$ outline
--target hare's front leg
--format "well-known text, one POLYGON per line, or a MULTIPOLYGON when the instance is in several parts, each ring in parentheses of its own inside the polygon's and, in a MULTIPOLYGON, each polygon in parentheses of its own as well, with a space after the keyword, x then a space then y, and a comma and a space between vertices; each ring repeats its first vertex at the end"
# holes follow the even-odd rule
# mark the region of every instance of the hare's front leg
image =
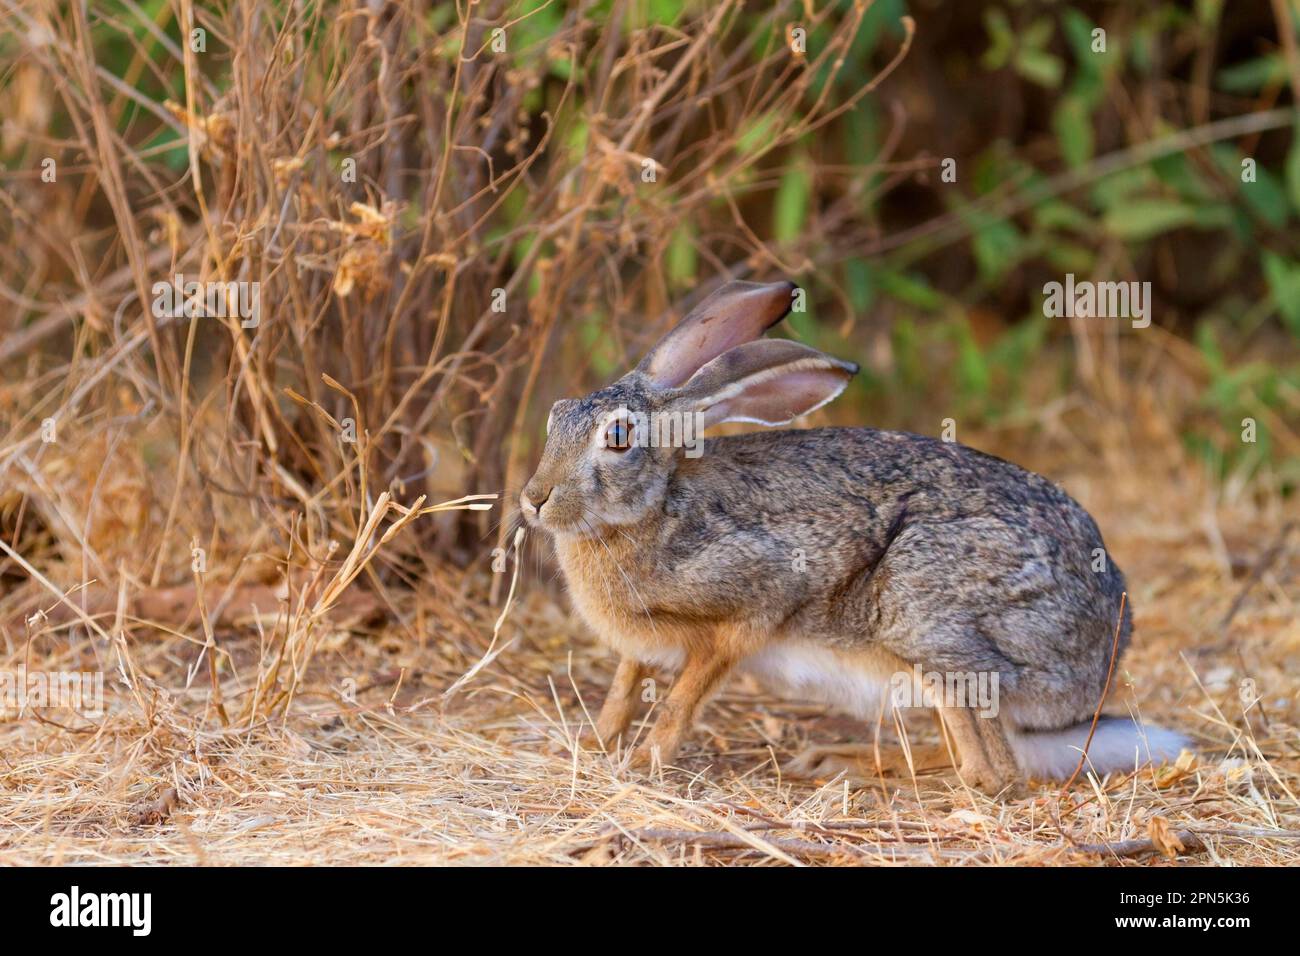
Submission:
POLYGON ((699 708, 730 670, 733 662, 730 657, 711 650, 701 650, 689 652, 678 677, 662 706, 661 711, 649 736, 634 752, 632 760, 634 766, 653 766, 656 762, 661 766, 670 762, 692 725, 699 708))
POLYGON ((596 721, 595 729, 601 746, 607 750, 612 750, 616 745, 618 739, 628 728, 635 714, 637 698, 637 689, 646 669, 640 661, 630 655, 623 655, 620 660, 612 683, 596 721))

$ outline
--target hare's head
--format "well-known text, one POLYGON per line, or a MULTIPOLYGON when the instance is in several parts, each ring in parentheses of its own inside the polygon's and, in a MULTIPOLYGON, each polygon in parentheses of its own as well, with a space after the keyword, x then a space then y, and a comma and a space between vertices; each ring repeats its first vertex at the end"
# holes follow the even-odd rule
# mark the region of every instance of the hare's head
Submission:
POLYGON ((540 464, 520 496, 520 506, 527 520, 555 534, 590 535, 614 526, 634 524, 662 506, 670 478, 682 457, 695 457, 703 452, 702 429, 728 420, 780 425, 827 403, 842 391, 859 367, 792 341, 761 337, 789 312, 796 287, 787 282, 768 284, 730 282, 708 297, 653 348, 636 368, 611 385, 580 399, 565 399, 554 404, 547 422, 547 439, 540 464))

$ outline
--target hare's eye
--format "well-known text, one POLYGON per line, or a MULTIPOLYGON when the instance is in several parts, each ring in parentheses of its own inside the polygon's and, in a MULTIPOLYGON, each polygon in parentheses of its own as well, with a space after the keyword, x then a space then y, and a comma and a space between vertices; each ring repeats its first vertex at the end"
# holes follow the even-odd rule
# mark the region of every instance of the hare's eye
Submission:
POLYGON ((616 451, 626 451, 632 445, 633 424, 625 419, 618 419, 608 425, 605 432, 604 443, 606 447, 616 451))

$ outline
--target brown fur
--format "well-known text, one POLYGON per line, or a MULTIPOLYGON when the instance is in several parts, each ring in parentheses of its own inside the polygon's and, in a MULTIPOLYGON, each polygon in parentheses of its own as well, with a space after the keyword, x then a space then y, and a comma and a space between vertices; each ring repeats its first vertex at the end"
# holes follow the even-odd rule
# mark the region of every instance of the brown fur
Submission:
MULTIPOLYGON (((839 395, 857 367, 783 339, 750 340, 788 306, 789 285, 726 287, 654 348, 651 359, 607 388, 552 408, 543 457, 519 499, 525 517, 554 535, 556 553, 578 611, 622 662, 597 728, 605 746, 614 745, 635 712, 635 685, 645 666, 663 666, 679 674, 636 761, 671 760, 703 701, 740 665, 796 693, 811 686, 835 705, 861 714, 889 675, 916 666, 931 672, 998 676, 1001 713, 944 712, 964 777, 977 786, 998 791, 1021 776, 1011 745, 1035 734, 1056 767, 1078 727, 1091 716, 1106 680, 1123 580, 1088 513, 1047 479, 962 446, 913 435, 865 429, 793 430, 708 439, 690 456, 683 449, 631 442, 638 428, 610 430, 624 416, 698 416, 706 426, 721 421, 785 422, 839 395)), ((1119 627, 1121 650, 1131 629, 1127 608, 1119 627)))

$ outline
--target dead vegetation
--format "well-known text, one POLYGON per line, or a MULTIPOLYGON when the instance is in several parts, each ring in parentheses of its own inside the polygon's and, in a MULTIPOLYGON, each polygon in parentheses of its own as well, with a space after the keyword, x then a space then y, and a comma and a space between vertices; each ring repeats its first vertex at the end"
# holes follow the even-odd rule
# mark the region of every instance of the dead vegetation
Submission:
MULTIPOLYGON (((130 618, 129 637, 106 643, 70 624, 9 642, 4 660, 113 671, 107 714, 98 720, 35 713, 0 727, 0 862, 407 863, 901 863, 1077 865, 1180 863, 1294 864, 1300 861, 1300 707, 1293 680, 1300 643, 1294 595, 1300 556, 1276 507, 1225 499, 1191 468, 1120 486, 1093 462, 1059 455, 1049 439, 1053 468, 1096 514, 1134 587, 1137 635, 1118 675, 1111 705, 1193 734, 1200 749, 1175 766, 1078 782, 1069 792, 1037 784, 1022 801, 993 802, 948 776, 925 775, 852 790, 839 781, 786 780, 780 766, 809 742, 870 741, 876 730, 739 684, 709 706, 676 768, 657 779, 631 774, 581 740, 613 665, 536 575, 525 549, 525 585, 500 630, 499 654, 451 697, 446 692, 488 652, 498 611, 486 604, 487 575, 446 570, 429 587, 399 596, 395 613, 333 614, 297 684, 292 708, 249 718, 249 703, 265 685, 268 636, 284 629, 289 607, 271 595, 253 596, 261 615, 231 613, 218 641, 220 693, 210 693, 193 624, 164 626, 130 618), (238 718, 224 724, 212 711, 217 698, 238 718)), ((881 748, 897 747, 891 728, 883 729, 881 748)), ((910 727, 916 743, 932 730, 910 727)))

